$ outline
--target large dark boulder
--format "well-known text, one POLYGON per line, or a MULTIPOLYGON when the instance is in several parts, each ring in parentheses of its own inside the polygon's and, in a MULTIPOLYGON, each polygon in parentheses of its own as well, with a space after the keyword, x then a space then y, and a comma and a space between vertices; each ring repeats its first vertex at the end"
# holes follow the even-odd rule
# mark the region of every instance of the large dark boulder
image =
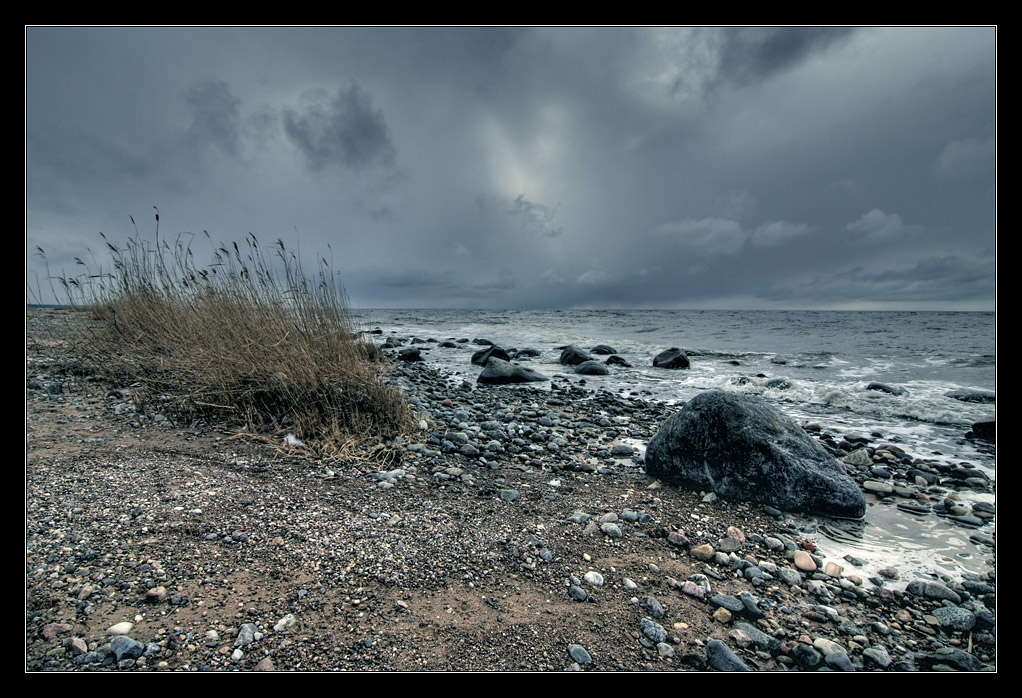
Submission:
POLYGON ((478 365, 485 366, 488 359, 492 357, 506 361, 510 361, 510 357, 509 353, 500 347, 495 345, 489 345, 488 347, 474 353, 471 359, 471 363, 478 365))
POLYGON ((492 384, 502 384, 545 381, 549 378, 532 369, 516 365, 500 359, 491 357, 477 379, 477 383, 492 384))
POLYGON ((781 509, 857 519, 865 513, 865 499, 857 484, 825 449, 790 418, 758 397, 716 390, 699 394, 666 421, 648 444, 645 459, 646 472, 657 479, 697 490, 710 490, 724 497, 759 502, 781 509))
POLYGON ((609 370, 604 364, 594 360, 586 361, 576 366, 575 373, 583 375, 609 375, 609 370))
POLYGON ((591 353, 598 355, 608 355, 617 354, 616 350, 608 345, 604 344, 600 344, 591 348, 591 353))
POLYGON ((673 347, 662 352, 655 357, 653 361, 653 367, 673 369, 680 369, 689 368, 690 364, 688 357, 681 348, 673 347))
POLYGON ((592 357, 585 351, 573 345, 569 345, 563 349, 559 358, 559 362, 564 365, 578 365, 586 361, 592 360, 592 357))
POLYGON ((978 438, 993 442, 995 442, 996 436, 996 426, 994 418, 989 420, 984 420, 973 423, 971 432, 967 433, 967 437, 971 435, 974 438, 978 438))

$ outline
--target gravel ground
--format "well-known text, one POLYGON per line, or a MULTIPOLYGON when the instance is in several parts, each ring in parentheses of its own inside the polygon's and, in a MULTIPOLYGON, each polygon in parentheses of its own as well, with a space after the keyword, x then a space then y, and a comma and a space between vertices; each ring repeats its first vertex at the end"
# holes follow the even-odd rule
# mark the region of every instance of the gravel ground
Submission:
POLYGON ((831 561, 784 516, 770 516, 761 505, 729 502, 661 485, 643 473, 640 449, 669 411, 663 405, 590 392, 576 379, 556 381, 554 390, 452 386, 418 363, 395 366, 393 376, 423 418, 420 431, 337 462, 319 463, 294 448, 241 433, 227 425, 181 425, 135 406, 132 386, 111 386, 81 373, 65 339, 78 317, 67 311, 29 311, 27 328, 26 475, 26 668, 31 671, 274 670, 804 670, 994 669, 994 576, 961 580, 922 579, 899 592, 855 576, 854 561, 831 561))

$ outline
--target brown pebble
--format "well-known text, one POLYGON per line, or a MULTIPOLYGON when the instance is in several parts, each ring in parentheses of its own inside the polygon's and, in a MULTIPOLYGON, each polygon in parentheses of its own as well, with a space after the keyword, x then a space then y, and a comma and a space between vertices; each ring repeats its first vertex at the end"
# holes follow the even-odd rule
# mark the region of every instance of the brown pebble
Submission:
POLYGON ((274 666, 271 659, 268 657, 264 657, 254 668, 255 671, 275 671, 274 666))
POLYGON ((726 609, 722 607, 718 607, 713 614, 713 618, 719 623, 726 624, 730 623, 733 617, 731 612, 726 609))

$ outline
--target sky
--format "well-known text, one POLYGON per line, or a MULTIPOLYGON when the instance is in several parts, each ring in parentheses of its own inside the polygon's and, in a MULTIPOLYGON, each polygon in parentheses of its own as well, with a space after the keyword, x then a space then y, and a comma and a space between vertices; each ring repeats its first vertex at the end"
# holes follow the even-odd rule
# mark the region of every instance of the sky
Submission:
POLYGON ((243 241, 250 232, 266 245, 280 239, 311 266, 318 257, 330 258, 353 306, 371 308, 653 308, 994 310, 996 262, 996 29, 992 27, 849 28, 845 27, 108 28, 26 27, 25 37, 26 283, 30 298, 49 286, 37 247, 44 249, 50 272, 80 273, 75 257, 104 264, 102 233, 116 244, 137 234, 153 239, 157 207, 161 237, 190 241, 195 258, 211 260, 211 242, 243 241))

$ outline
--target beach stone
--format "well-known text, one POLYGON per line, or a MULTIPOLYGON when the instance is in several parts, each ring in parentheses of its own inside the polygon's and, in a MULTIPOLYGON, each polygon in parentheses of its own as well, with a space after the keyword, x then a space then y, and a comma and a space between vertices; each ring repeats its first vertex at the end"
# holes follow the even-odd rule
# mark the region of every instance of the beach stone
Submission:
POLYGON ((815 668, 823 662, 823 656, 813 647, 804 643, 799 643, 794 646, 791 652, 792 657, 801 667, 810 669, 815 668))
POLYGON ((977 403, 995 403, 995 393, 987 391, 962 389, 960 390, 953 390, 943 394, 947 397, 961 401, 977 403))
POLYGON ((961 603, 961 598, 959 594, 939 582, 923 580, 918 580, 909 583, 906 587, 906 591, 910 593, 935 599, 948 600, 955 604, 961 603))
POLYGON ((688 356, 681 348, 673 347, 658 354, 654 359, 652 365, 656 367, 670 369, 686 369, 690 367, 690 362, 688 356))
POLYGON ((604 577, 598 572, 592 570, 585 573, 583 578, 586 583, 598 587, 603 586, 604 582, 604 577))
POLYGON ((860 519, 865 511, 865 499, 857 484, 822 446, 786 415, 756 396, 715 390, 699 394, 666 421, 648 445, 645 457, 646 473, 658 479, 699 491, 711 490, 724 497, 756 501, 795 511, 860 519))
POLYGON ((119 635, 110 642, 110 649, 118 663, 126 659, 136 659, 141 656, 145 648, 143 644, 125 635, 119 635))
POLYGON ((825 655, 825 663, 829 666, 840 671, 856 671, 847 653, 843 651, 825 655))
POLYGON ((934 610, 932 614, 938 621, 942 627, 964 632, 972 630, 976 623, 976 614, 967 609, 956 606, 943 606, 934 610))
POLYGON ((131 622, 126 621, 115 624, 107 629, 107 633, 113 635, 125 635, 131 632, 134 626, 131 622))
POLYGON ((705 562, 711 560, 714 556, 715 551, 711 545, 707 543, 695 547, 690 550, 690 555, 698 560, 705 562))
POLYGON ((734 624, 733 628, 742 632, 760 649, 771 652, 778 650, 780 646, 779 640, 765 633, 749 623, 739 621, 734 624))
POLYGON ((513 364, 498 358, 490 357, 477 379, 477 383, 488 384, 504 384, 547 381, 549 378, 532 369, 513 364))
POLYGON ((476 365, 485 366, 487 362, 490 358, 496 358, 508 363, 511 359, 510 355, 503 349, 492 344, 491 346, 474 353, 471 358, 471 363, 476 365))
POLYGON ((871 382, 866 386, 866 390, 869 390, 883 392, 897 396, 901 396, 907 394, 907 389, 878 382, 871 382))
POLYGON ((824 573, 831 577, 836 578, 841 578, 843 573, 843 567, 837 564, 832 561, 828 561, 824 568, 824 573))
POLYGON ((667 637, 665 629, 659 624, 654 621, 650 618, 646 617, 640 621, 640 628, 643 634, 651 641, 655 643, 664 642, 667 637))
POLYGON ((982 662, 973 655, 953 647, 942 647, 931 653, 922 653, 915 656, 922 665, 931 667, 940 664, 952 666, 965 671, 980 671, 983 667, 982 662))
POLYGON ((994 419, 983 420, 972 423, 972 433, 975 437, 994 442, 996 439, 996 423, 994 419))
POLYGON ((582 362, 575 367, 574 372, 581 375, 609 375, 610 372, 606 365, 594 360, 582 362))
POLYGON ((720 671, 752 671, 726 644, 719 640, 713 639, 706 644, 706 652, 707 662, 714 668, 720 671))
POLYGON ((779 567, 777 570, 777 575, 783 581, 790 586, 798 586, 802 581, 801 576, 797 570, 785 567, 779 567))
POLYGON ((559 359, 559 364, 576 366, 588 361, 593 360, 591 355, 583 350, 573 345, 569 345, 562 350, 559 359))
POLYGON ((868 659, 881 668, 885 669, 892 663, 892 659, 884 646, 880 645, 876 645, 865 649, 862 652, 863 656, 868 659))
POLYGON ((806 572, 814 572, 817 570, 817 566, 811 555, 807 552, 803 550, 797 550, 794 554, 794 565, 800 570, 806 572))
POLYGON ((646 611, 655 619, 663 619, 665 615, 665 611, 661 603, 655 598, 651 596, 644 596, 639 602, 639 606, 646 611))
POLYGON ((580 665, 592 662, 592 657, 585 648, 578 644, 572 644, 568 645, 568 652, 572 659, 580 665))
POLYGON ((600 525, 600 529, 603 534, 611 538, 621 538, 623 534, 619 526, 614 523, 607 522, 600 525))

